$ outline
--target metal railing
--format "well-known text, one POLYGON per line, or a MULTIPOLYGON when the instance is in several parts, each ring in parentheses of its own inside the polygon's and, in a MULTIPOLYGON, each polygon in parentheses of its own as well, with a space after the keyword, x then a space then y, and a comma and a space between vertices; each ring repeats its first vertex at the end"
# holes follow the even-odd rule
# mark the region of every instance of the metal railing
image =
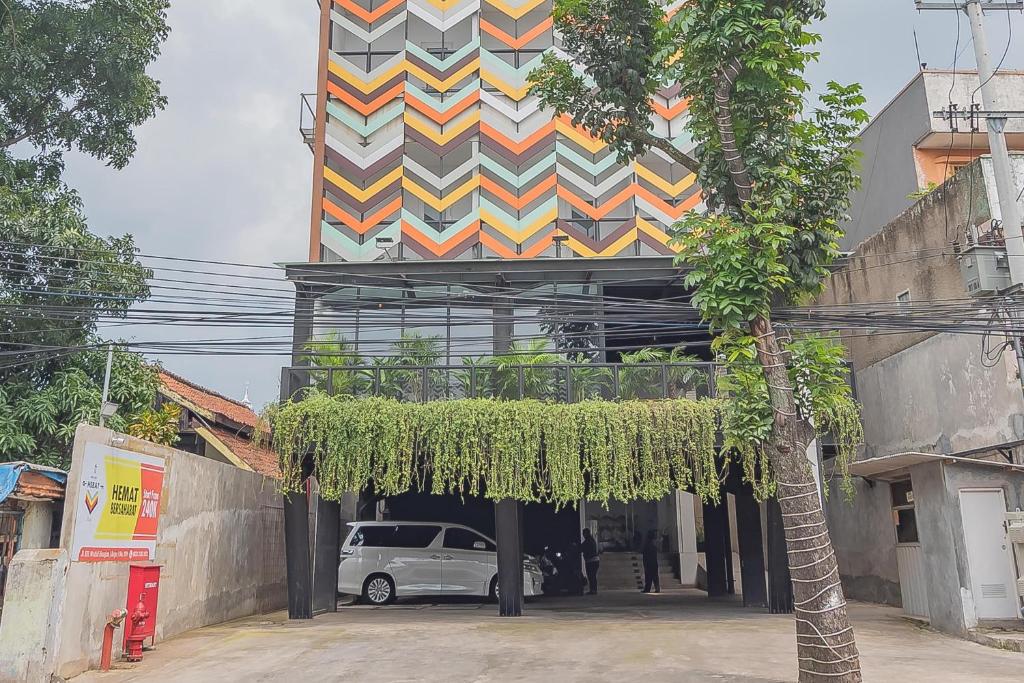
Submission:
POLYGON ((316 93, 304 93, 300 95, 299 120, 299 132, 303 142, 305 144, 312 149, 314 142, 315 123, 316 115, 315 111, 316 101, 316 93))
POLYGON ((380 396, 415 402, 469 398, 534 399, 558 402, 576 402, 589 399, 613 400, 683 398, 699 399, 716 396, 716 364, 707 362, 622 364, 616 363, 501 364, 491 363, 456 365, 397 365, 384 362, 372 365, 330 365, 285 367, 282 371, 282 386, 287 388, 285 394, 297 400, 311 387, 332 395, 350 395, 356 397, 380 396))

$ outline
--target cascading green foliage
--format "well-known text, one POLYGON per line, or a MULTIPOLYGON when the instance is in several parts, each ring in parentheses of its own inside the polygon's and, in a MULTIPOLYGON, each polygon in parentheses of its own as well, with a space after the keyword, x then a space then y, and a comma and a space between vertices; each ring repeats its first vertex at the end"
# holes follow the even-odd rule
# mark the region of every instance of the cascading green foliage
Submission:
POLYGON ((484 495, 488 498, 551 502, 559 506, 583 499, 603 501, 660 498, 676 488, 693 489, 705 499, 719 500, 718 448, 715 442, 722 406, 719 400, 595 401, 561 404, 532 400, 465 399, 422 403, 403 402, 388 398, 352 398, 313 391, 300 401, 281 404, 273 410, 272 445, 279 454, 285 494, 302 490, 302 461, 310 452, 323 496, 331 500, 371 484, 379 495, 389 496, 412 490, 427 490, 434 494, 484 495))

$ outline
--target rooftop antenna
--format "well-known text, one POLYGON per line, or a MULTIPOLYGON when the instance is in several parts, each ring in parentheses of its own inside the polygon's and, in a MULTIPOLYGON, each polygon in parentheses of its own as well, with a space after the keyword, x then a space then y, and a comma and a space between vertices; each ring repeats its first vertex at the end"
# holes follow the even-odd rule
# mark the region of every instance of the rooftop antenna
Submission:
POLYGON ((927 67, 927 63, 923 62, 921 58, 920 48, 918 38, 916 31, 916 26, 913 29, 913 35, 916 54, 919 67, 919 71, 924 71, 927 67))

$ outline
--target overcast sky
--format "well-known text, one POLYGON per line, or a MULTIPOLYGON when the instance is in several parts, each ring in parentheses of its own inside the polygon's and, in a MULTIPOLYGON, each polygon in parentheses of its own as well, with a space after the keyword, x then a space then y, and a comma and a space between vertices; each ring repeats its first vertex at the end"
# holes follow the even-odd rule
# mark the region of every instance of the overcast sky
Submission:
MULTIPOLYGON (((173 0, 169 15, 172 32, 151 72, 161 82, 169 107, 138 130, 138 154, 126 169, 115 172, 88 158, 70 157, 66 179, 82 193, 92 229, 99 234, 133 233, 143 253, 258 264, 304 260, 307 253, 312 156, 297 136, 299 94, 315 89, 318 8, 315 0, 173 0)), ((913 0, 830 0, 830 18, 820 26, 822 59, 809 73, 816 89, 831 80, 863 83, 871 114, 886 104, 917 71, 913 32, 916 27, 922 60, 935 69, 953 66, 958 12, 916 13, 913 0)), ((167 368, 226 395, 240 399, 247 384, 257 407, 276 398, 282 357, 231 357, 167 356, 160 358, 167 368)), ((123 327, 109 333, 136 340, 221 338, 230 335, 283 335, 285 328, 242 333, 211 328, 123 327)), ((988 19, 990 48, 997 62, 1007 44, 1007 16, 995 12, 988 19)), ((1004 64, 1007 69, 1024 67, 1024 19, 1014 13, 1012 26, 1019 35, 1004 64)), ((967 21, 961 20, 959 68, 973 68, 974 60, 967 21)), ((168 278, 188 277, 181 274, 157 273, 168 278)), ((268 271, 252 271, 266 278, 268 271)))

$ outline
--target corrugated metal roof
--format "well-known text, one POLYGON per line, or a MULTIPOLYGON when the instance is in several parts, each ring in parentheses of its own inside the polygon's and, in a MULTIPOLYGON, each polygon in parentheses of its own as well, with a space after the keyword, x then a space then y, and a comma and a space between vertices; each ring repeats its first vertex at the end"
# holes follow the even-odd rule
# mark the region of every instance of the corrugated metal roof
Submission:
POLYGON ((870 458, 854 462, 849 465, 850 474, 870 479, 891 480, 905 476, 907 468, 920 464, 930 462, 948 462, 983 467, 1007 469, 1024 473, 1024 465, 1015 464, 1002 461, 986 460, 941 454, 918 452, 905 452, 870 458))

